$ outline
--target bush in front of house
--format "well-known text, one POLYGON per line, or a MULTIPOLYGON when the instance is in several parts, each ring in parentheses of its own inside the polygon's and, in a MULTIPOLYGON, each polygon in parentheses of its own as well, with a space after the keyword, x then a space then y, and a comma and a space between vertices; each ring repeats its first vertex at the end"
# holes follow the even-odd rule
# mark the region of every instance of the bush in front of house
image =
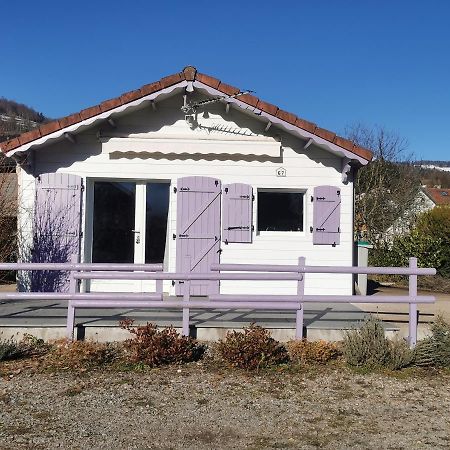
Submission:
POLYGON ((18 359, 23 356, 23 352, 18 342, 11 339, 0 341, 0 361, 5 361, 9 360, 18 359))
POLYGON ((397 370, 410 366, 413 362, 414 354, 405 341, 399 339, 391 341, 386 338, 382 322, 371 315, 364 323, 361 328, 346 332, 343 342, 342 351, 347 364, 354 367, 364 367, 369 369, 386 368, 397 370))
POLYGON ((4 361, 43 355, 50 350, 50 345, 45 343, 42 339, 39 339, 29 334, 25 334, 21 341, 17 341, 11 338, 6 340, 0 340, 0 361, 4 361))
POLYGON ((309 364, 325 364, 333 360, 337 359, 340 354, 338 347, 335 343, 329 342, 323 340, 315 341, 308 341, 305 339, 300 340, 295 340, 288 342, 287 346, 290 358, 294 363, 309 364))
POLYGON ((230 366, 247 370, 255 370, 269 367, 289 362, 289 355, 285 346, 270 336, 270 332, 266 329, 255 324, 249 326, 244 328, 242 332, 238 331, 232 331, 227 333, 225 339, 219 341, 216 348, 219 355, 230 366))
POLYGON ((58 369, 84 369, 84 370, 104 367, 120 359, 121 355, 120 346, 114 343, 102 343, 91 341, 71 341, 64 339, 54 342, 50 352, 46 355, 45 362, 47 367, 58 369))
POLYGON ((148 323, 146 325, 134 327, 132 320, 128 319, 120 322, 121 328, 128 330, 134 337, 124 342, 126 353, 126 357, 129 362, 136 363, 142 363, 152 367, 171 364, 187 363, 199 360, 203 355, 207 346, 198 343, 195 339, 186 336, 182 336, 171 326, 166 328, 158 329, 156 325, 148 323))
POLYGON ((414 351, 414 364, 419 367, 427 367, 450 368, 450 323, 446 322, 442 317, 438 317, 431 327, 431 336, 424 339, 418 342, 414 351))

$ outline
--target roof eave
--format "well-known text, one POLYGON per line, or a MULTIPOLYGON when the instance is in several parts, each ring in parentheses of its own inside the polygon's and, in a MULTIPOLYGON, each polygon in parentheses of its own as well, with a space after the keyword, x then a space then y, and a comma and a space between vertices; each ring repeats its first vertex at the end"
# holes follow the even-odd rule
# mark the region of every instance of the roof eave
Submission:
POLYGON ((27 143, 5 153, 6 156, 11 157, 17 153, 23 153, 35 147, 39 147, 60 139, 67 133, 77 133, 80 129, 93 126, 96 122, 108 119, 111 115, 120 113, 130 108, 140 106, 142 103, 154 100, 162 95, 169 94, 178 89, 185 88, 189 82, 184 80, 169 87, 164 88, 156 92, 152 93, 130 102, 116 107, 114 108, 66 127, 27 143))

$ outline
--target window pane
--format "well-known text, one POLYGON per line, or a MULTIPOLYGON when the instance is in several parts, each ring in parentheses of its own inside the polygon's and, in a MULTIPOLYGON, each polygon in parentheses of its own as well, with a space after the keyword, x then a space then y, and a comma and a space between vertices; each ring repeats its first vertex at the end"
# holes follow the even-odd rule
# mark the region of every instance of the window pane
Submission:
POLYGON ((94 207, 93 230, 93 242, 92 261, 104 263, 134 263, 134 235, 133 231, 135 222, 135 192, 136 188, 135 183, 125 182, 95 182, 94 187, 94 207))
POLYGON ((258 192, 258 231, 303 231, 303 193, 276 192, 258 192))
POLYGON ((169 203, 169 184, 163 183, 148 183, 146 186, 146 217, 145 252, 145 263, 162 263, 164 259, 164 255, 166 242, 167 222, 169 203))

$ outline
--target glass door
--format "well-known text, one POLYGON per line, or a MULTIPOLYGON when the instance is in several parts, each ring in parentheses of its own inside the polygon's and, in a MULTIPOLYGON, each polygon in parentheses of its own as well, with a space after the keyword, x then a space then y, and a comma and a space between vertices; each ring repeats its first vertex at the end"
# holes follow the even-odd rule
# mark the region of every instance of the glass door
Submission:
MULTIPOLYGON (((170 186, 169 182, 94 181, 92 192, 93 197, 92 208, 92 262, 105 263, 163 263, 166 251, 167 231, 170 186)), ((133 285, 133 290, 142 290, 142 283, 127 281, 124 285, 129 286, 133 285)))

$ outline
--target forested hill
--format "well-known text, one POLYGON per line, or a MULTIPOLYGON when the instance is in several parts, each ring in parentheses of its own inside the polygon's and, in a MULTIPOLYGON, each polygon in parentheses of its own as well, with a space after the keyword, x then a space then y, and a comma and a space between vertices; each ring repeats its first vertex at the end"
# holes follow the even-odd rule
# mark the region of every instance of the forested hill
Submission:
POLYGON ((0 142, 13 138, 24 132, 28 131, 50 120, 41 113, 36 111, 32 108, 0 96, 0 142))

